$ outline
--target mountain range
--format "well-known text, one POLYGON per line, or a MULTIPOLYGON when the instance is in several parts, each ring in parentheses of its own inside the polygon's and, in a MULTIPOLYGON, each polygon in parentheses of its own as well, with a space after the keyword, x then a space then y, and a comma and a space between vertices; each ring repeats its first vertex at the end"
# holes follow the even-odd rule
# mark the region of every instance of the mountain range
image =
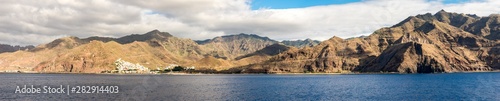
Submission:
MULTIPOLYGON (((278 53, 294 47, 294 46, 287 46, 278 41, 252 34, 242 34, 222 36, 202 41, 196 41, 189 39, 185 39, 172 36, 170 33, 155 30, 142 34, 134 34, 118 38, 100 37, 96 36, 82 39, 77 37, 66 37, 57 39, 49 43, 29 48, 19 48, 14 52, 10 50, 0 54, 0 70, 14 70, 46 72, 67 72, 90 73, 97 73, 102 71, 114 69, 114 61, 120 58, 127 61, 143 65, 151 69, 162 68, 171 64, 175 64, 183 66, 194 66, 202 70, 224 70, 232 67, 246 65, 263 61, 278 53)), ((302 41, 298 41, 294 43, 305 44, 316 44, 302 41)), ((318 41, 309 41, 313 43, 318 41)))
POLYGON ((293 50, 281 53, 267 61, 260 63, 239 67, 241 72, 265 71, 269 73, 294 72, 384 72, 411 73, 425 73, 448 72, 481 71, 488 71, 500 69, 499 61, 500 51, 499 36, 500 24, 500 15, 495 14, 485 17, 480 17, 469 14, 464 14, 452 13, 442 10, 434 14, 429 13, 410 17, 391 27, 383 28, 379 29, 369 36, 360 38, 354 38, 347 40, 335 37, 325 41, 313 47, 293 50))
POLYGON ((32 47, 2 48, 0 56, 0 70, 16 70, 46 72, 65 72, 94 73, 114 69, 114 61, 119 59, 143 65, 151 69, 162 68, 171 64, 176 64, 184 66, 194 66, 199 70, 205 70, 236 73, 312 73, 370 72, 423 73, 452 72, 479 71, 490 71, 500 69, 500 19, 498 14, 482 17, 471 14, 450 13, 442 10, 434 14, 429 13, 409 17, 392 26, 379 29, 368 36, 344 39, 335 36, 322 42, 309 39, 292 41, 278 41, 253 34, 241 34, 221 36, 210 39, 198 41, 176 37, 167 32, 162 32, 155 30, 142 34, 134 34, 118 38, 100 37, 96 36, 87 38, 69 37, 57 39, 49 43, 32 47))
POLYGON ((28 46, 13 46, 5 44, 0 44, 0 53, 9 52, 14 52, 20 50, 29 50, 34 48, 35 47, 30 45, 28 46))

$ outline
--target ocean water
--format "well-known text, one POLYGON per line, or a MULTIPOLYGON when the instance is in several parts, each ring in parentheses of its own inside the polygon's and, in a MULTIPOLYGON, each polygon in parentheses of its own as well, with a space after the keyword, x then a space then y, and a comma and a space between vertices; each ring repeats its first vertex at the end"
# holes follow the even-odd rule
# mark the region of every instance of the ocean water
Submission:
POLYGON ((83 100, 87 101, 98 100, 129 100, 133 101, 156 100, 176 101, 181 100, 193 101, 208 100, 281 100, 289 101, 318 100, 327 100, 331 101, 340 100, 444 100, 500 100, 500 73, 454 73, 452 74, 372 74, 350 75, 276 75, 256 74, 186 75, 106 75, 84 74, 0 74, 0 100, 83 100), (15 93, 17 86, 23 87, 25 85, 37 87, 48 86, 57 87, 62 86, 66 87, 81 86, 119 86, 119 92, 111 94, 106 93, 78 94, 74 93, 66 94, 25 94, 15 93))

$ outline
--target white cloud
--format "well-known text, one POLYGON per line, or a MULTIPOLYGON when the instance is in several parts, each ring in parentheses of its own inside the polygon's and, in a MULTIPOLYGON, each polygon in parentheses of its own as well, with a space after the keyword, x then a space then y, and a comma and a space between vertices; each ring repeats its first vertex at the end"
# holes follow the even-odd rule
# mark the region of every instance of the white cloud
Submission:
POLYGON ((268 9, 250 10, 251 1, 243 0, 155 0, 151 1, 137 0, 47 0, 41 1, 25 0, 4 0, 0 5, 0 43, 22 45, 46 43, 62 36, 76 36, 80 37, 99 36, 119 37, 131 34, 144 33, 154 29, 169 32, 175 36, 200 40, 228 34, 251 33, 269 37, 278 40, 310 38, 320 40, 324 40, 334 36, 339 36, 345 38, 369 34, 382 27, 391 26, 411 15, 421 14, 429 12, 434 13, 442 9, 453 12, 477 14, 481 16, 487 16, 493 13, 500 13, 500 2, 494 0, 474 1, 456 4, 443 4, 439 1, 430 0, 367 0, 361 2, 337 5, 331 5, 289 9, 268 9))

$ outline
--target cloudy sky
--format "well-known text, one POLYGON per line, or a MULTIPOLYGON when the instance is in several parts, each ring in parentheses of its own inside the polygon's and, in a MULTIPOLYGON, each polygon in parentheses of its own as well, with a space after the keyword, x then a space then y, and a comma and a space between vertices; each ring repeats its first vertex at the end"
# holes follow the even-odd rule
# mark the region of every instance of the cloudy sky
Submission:
POLYGON ((409 16, 426 13, 434 13, 442 9, 452 12, 476 14, 480 16, 486 16, 500 13, 500 0, 2 0, 0 4, 0 43, 16 45, 36 45, 49 42, 57 38, 69 36, 85 37, 96 36, 119 37, 131 34, 140 34, 156 29, 162 31, 169 32, 175 36, 197 40, 212 38, 216 36, 244 33, 252 33, 278 40, 292 40, 309 38, 319 40, 324 40, 336 36, 346 38, 370 34, 377 29, 395 24, 409 16))

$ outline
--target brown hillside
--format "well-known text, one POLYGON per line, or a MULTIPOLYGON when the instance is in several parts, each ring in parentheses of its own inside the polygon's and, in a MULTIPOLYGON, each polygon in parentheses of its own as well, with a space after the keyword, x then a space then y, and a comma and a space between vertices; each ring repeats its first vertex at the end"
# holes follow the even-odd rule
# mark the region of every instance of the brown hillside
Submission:
MULTIPOLYGON (((247 72, 257 71, 274 72, 337 72, 348 71, 371 72, 390 72, 413 73, 451 72, 468 71, 486 71, 496 69, 500 69, 498 66, 498 54, 497 50, 498 42, 493 40, 499 39, 485 34, 470 33, 469 27, 484 24, 489 26, 485 28, 495 28, 499 25, 489 24, 494 22, 489 20, 493 17, 478 17, 467 14, 448 13, 443 10, 433 15, 429 13, 422 15, 412 16, 391 27, 379 29, 369 36, 364 38, 354 38, 349 40, 345 40, 335 37, 325 41, 314 47, 297 50, 290 50, 273 57, 271 60, 259 63, 241 67, 242 71, 247 72), (487 21, 482 21, 477 19, 490 19, 487 21)), ((493 31, 495 35, 500 34, 493 31)))

